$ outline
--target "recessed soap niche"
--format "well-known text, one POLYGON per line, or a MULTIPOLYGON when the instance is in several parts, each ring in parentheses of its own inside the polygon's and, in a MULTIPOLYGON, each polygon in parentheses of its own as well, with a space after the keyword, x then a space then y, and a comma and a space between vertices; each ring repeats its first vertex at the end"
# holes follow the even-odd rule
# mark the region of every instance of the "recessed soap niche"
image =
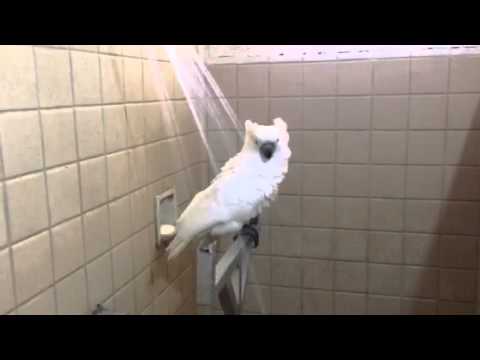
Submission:
POLYGON ((175 227, 177 216, 177 209, 176 192, 175 188, 170 188, 161 194, 155 196, 155 212, 156 224, 155 228, 156 232, 156 244, 157 248, 165 248, 175 235, 175 227))

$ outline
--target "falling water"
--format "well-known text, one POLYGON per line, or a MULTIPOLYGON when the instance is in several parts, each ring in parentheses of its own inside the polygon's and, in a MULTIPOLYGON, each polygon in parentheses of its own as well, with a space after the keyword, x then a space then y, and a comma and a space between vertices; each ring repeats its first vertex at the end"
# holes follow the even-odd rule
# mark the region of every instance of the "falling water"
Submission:
MULTIPOLYGON (((242 127, 233 109, 202 59, 197 52, 193 45, 163 45, 164 48, 174 69, 175 74, 179 84, 187 101, 205 148, 207 152, 211 168, 216 175, 219 170, 217 166, 218 162, 213 153, 206 134, 207 128, 211 125, 216 124, 215 128, 221 128, 226 125, 235 131, 238 138, 243 140, 242 127)), ((174 115, 171 104, 167 103, 162 110, 164 119, 168 119, 173 125, 174 115)), ((265 313, 265 306, 259 292, 255 291, 255 297, 260 307, 261 313, 265 313)), ((165 91, 165 86, 161 86, 164 81, 159 82, 157 91, 161 94, 163 99, 169 98, 165 91)), ((253 277, 255 283, 256 275, 253 267, 250 267, 249 276, 253 277)), ((162 74, 154 74, 155 78, 162 78, 162 74)), ((220 140, 226 145, 227 137, 220 140)), ((228 158, 236 154, 229 153, 228 158)), ((225 145, 226 149, 232 148, 225 145)))

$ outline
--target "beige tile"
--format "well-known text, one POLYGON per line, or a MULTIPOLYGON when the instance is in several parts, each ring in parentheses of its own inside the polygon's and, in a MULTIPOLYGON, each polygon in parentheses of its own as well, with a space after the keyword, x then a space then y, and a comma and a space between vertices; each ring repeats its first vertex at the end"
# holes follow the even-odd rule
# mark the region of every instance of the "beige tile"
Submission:
POLYGON ((452 92, 473 92, 480 91, 480 72, 478 71, 480 68, 480 57, 476 56, 460 56, 451 58, 450 71, 450 75, 449 90, 452 92))
POLYGON ((410 97, 410 121, 409 125, 410 129, 443 129, 446 127, 447 117, 447 99, 445 95, 418 95, 410 97))
POLYGON ((459 167, 447 166, 445 169, 445 175, 443 195, 446 198, 454 200, 480 200, 480 169, 476 167, 459 167))
POLYGON ((4 314, 14 307, 15 304, 14 295, 13 283, 11 269, 9 253, 8 249, 4 249, 6 250, 0 251, 0 314, 4 314))
POLYGON ((5 211, 6 209, 6 200, 4 194, 4 185, 0 183, 0 203, 5 205, 0 207, 0 249, 4 247, 7 243, 7 221, 6 217, 7 215, 5 211))
POLYGON ((480 128, 480 94, 450 94, 448 97, 448 129, 476 129, 480 128))
POLYGON ((408 121, 409 111, 409 103, 408 96, 375 96, 373 100, 372 128, 379 130, 401 130, 406 129, 408 121))
POLYGON ((300 256, 302 249, 302 230, 298 228, 292 227, 270 227, 270 235, 272 239, 272 255, 289 256, 300 256))
POLYGON ((80 50, 93 52, 97 52, 98 50, 98 45, 70 45, 70 48, 74 50, 80 50))
POLYGON ((401 302, 400 298, 396 297, 383 296, 375 295, 369 295, 368 298, 367 311, 369 315, 400 315, 401 311, 401 302))
POLYGON ((442 196, 442 186, 443 170, 441 166, 407 166, 406 192, 406 196, 410 198, 429 199, 440 199, 442 196))
POLYGON ((364 163, 368 162, 369 158, 369 133, 366 131, 341 131, 337 133, 337 151, 336 158, 337 162, 344 163, 364 163))
POLYGON ((337 129, 347 129, 362 130, 369 129, 370 125, 370 115, 371 111, 370 106, 370 97, 339 97, 337 100, 337 129))
POLYGON ((321 162, 333 162, 335 157, 335 133, 331 131, 318 131, 314 132, 305 132, 303 138, 304 143, 303 156, 303 160, 310 163, 321 162))
POLYGON ((367 298, 365 294, 345 293, 335 293, 335 315, 362 315, 366 314, 367 308, 367 298))
POLYGON ((256 255, 251 259, 248 271, 249 271, 248 278, 248 283, 268 285, 271 283, 271 262, 269 256, 262 256, 256 255))
POLYGON ((73 111, 70 109, 63 109, 59 110, 50 110, 41 112, 42 122, 45 153, 45 162, 46 166, 53 166, 73 161, 77 158, 75 142, 75 135, 73 111))
POLYGON ((397 264, 402 263, 403 257, 403 236, 401 233, 385 232, 370 232, 369 236, 368 251, 368 260, 372 262, 397 264))
POLYGON ((93 210, 85 214, 83 218, 86 256, 87 261, 90 261, 110 248, 111 244, 109 236, 108 211, 106 206, 93 210))
POLYGON ((423 58, 411 59, 411 93, 442 93, 447 91, 448 77, 448 57, 438 57, 436 58, 423 58))
POLYGON ((409 87, 409 69, 410 67, 408 59, 388 60, 382 59, 374 62, 374 83, 375 93, 380 94, 389 94, 408 93, 409 87))
POLYGON ((142 61, 138 59, 132 59, 124 58, 125 84, 125 100, 130 102, 131 101, 139 101, 143 100, 143 94, 142 71, 142 61))
POLYGON ((456 164, 469 165, 476 165, 480 164, 480 131, 447 131, 446 136, 446 149, 445 160, 447 164, 456 165, 456 164))
POLYGON ((113 199, 124 195, 128 192, 129 188, 129 171, 128 156, 128 152, 124 151, 124 152, 115 153, 107 156, 107 165, 108 191, 109 199, 113 199))
POLYGON ((99 59, 97 54, 73 51, 71 55, 72 59, 73 87, 74 97, 76 105, 97 104, 101 104, 100 81, 99 59))
POLYGON ((301 313, 301 293, 300 289, 286 288, 282 288, 272 287, 272 306, 271 308, 272 314, 295 315, 301 313))
POLYGON ((476 235, 480 234, 480 226, 478 219, 480 216, 480 206, 477 202, 467 201, 469 202, 457 201, 449 201, 444 204, 444 212, 443 212, 440 224, 440 230, 447 234, 453 234, 476 235))
POLYGON ((109 203, 110 215, 110 227, 112 242, 114 246, 129 237, 132 232, 131 217, 131 205, 129 195, 109 203))
POLYGON ((335 209, 336 217, 335 223, 338 228, 360 229, 366 229, 368 226, 368 200, 365 198, 336 198, 336 207, 335 209))
POLYGON ((145 148, 146 147, 142 146, 128 151, 129 155, 129 171, 130 175, 129 180, 130 190, 138 189, 140 187, 146 185, 146 155, 145 148))
MULTIPOLYGON (((243 128, 245 120, 250 120, 257 123, 264 125, 269 124, 271 120, 269 117, 268 110, 269 104, 267 98, 248 98, 244 99, 237 99, 238 109, 238 117, 239 123, 243 128)), ((236 128, 232 123, 230 126, 222 125, 210 126, 210 128, 220 127, 221 128, 236 128)), ((214 118, 218 118, 218 114, 212 114, 211 119, 212 117, 215 121, 210 120, 210 124, 214 123, 217 121, 219 121, 214 118)), ((226 122, 230 122, 228 118, 226 122)))
MULTIPOLYGON (((188 101, 175 101, 174 103, 175 120, 178 130, 178 134, 185 134, 197 130, 196 122, 192 113, 190 109, 188 101)), ((201 109, 196 109, 197 112, 201 109)))
POLYGON ((336 79, 337 75, 337 63, 333 62, 321 62, 319 63, 305 63, 303 66, 304 95, 310 95, 314 96, 319 95, 336 95, 337 81, 336 79))
POLYGON ((302 64, 275 64, 270 64, 270 96, 297 96, 302 95, 302 82, 303 78, 302 71, 302 64))
POLYGON ((330 258, 333 250, 333 230, 320 229, 308 228, 303 228, 303 236, 302 257, 313 258, 330 258))
POLYGON ((233 131, 216 131, 214 132, 209 132, 207 137, 209 146, 216 161, 223 161, 227 160, 237 153, 238 141, 236 135, 233 131))
POLYGON ((114 289, 119 289, 133 277, 133 267, 132 244, 130 240, 125 241, 112 250, 113 274, 114 289))
POLYGON ((99 49, 98 49, 100 53, 114 54, 118 55, 122 55, 123 47, 122 45, 99 45, 99 49))
POLYGON ((129 315, 135 315, 135 296, 134 287, 133 283, 129 283, 118 292, 115 295, 114 299, 114 303, 115 311, 121 313, 129 315))
POLYGON ((341 196, 369 196, 369 170, 368 166, 362 165, 336 165, 336 195, 341 196))
POLYGON ((51 219, 51 223, 54 224, 80 213, 80 188, 78 176, 78 168, 76 164, 72 165, 67 165, 52 169, 47 172, 47 180, 49 204, 51 219))
POLYGON ((174 73, 171 64, 167 63, 160 63, 152 61, 143 61, 144 96, 144 100, 148 101, 153 100, 166 100, 174 98, 174 73))
POLYGON ((9 181, 6 184, 8 204, 10 232, 11 232, 11 241, 15 242, 41 230, 48 226, 48 220, 47 199, 44 176, 43 174, 35 174, 26 176, 9 181))
POLYGON ((269 119, 274 119, 280 117, 285 120, 288 126, 288 129, 297 129, 301 130, 304 128, 303 123, 303 102, 302 98, 276 98, 270 99, 269 110, 269 119))
POLYGON ((100 56, 100 66, 102 86, 102 95, 103 103, 111 103, 120 102, 124 101, 124 77, 123 64, 122 59, 118 57, 106 56, 100 56))
POLYGON ((72 104, 72 91, 69 53, 65 50, 61 50, 35 47, 38 88, 38 93, 41 107, 66 106, 72 104))
POLYGON ((337 63, 337 78, 338 94, 343 95, 359 95, 368 94, 372 88, 372 63, 369 61, 350 61, 348 62, 341 62, 337 63))
POLYGON ((370 228, 376 230, 395 231, 399 231, 403 229, 403 221, 404 207, 403 200, 379 199, 370 199, 370 228))
POLYGON ((147 229, 145 229, 138 233, 133 236, 129 241, 133 242, 132 243, 133 253, 133 268, 135 276, 145 269, 145 268, 151 261, 153 257, 154 249, 154 244, 152 240, 149 236, 147 229))
MULTIPOLYGON (((147 268, 139 275, 135 278, 134 282, 135 294, 136 314, 138 314, 145 310, 145 309, 153 300, 153 283, 151 273, 149 268, 147 268)), ((180 302, 183 300, 180 293, 180 302)), ((175 313, 175 309, 170 313, 175 313)))
MULTIPOLYGON (((292 154, 288 162, 301 162, 305 161, 304 158, 304 147, 305 149, 303 132, 295 131, 290 131, 289 134, 290 138, 289 145, 292 154)), ((334 135, 328 135, 323 137, 324 142, 326 142, 325 147, 322 143, 322 146, 321 150, 328 153, 327 158, 331 158, 332 149, 330 150, 334 141, 334 135)), ((312 158, 312 153, 308 155, 312 158)))
POLYGON ((213 65, 209 67, 211 74, 218 85, 224 97, 232 97, 237 95, 237 69, 236 65, 229 65, 213 65))
POLYGON ((304 290, 302 293, 302 307, 304 315, 329 315, 333 314, 333 293, 331 292, 319 290, 304 290))
POLYGON ((17 311, 18 315, 55 315, 55 297, 53 287, 51 287, 38 295, 26 303, 20 306, 17 311))
POLYGON ((314 130, 329 129, 335 129, 336 104, 336 100, 332 97, 333 98, 303 98, 303 123, 304 129, 314 130))
POLYGON ((89 312, 93 311, 97 305, 101 303, 111 295, 113 291, 112 268, 111 253, 109 252, 102 256, 94 260, 94 261, 87 265, 87 279, 89 312))
POLYGON ((149 222, 153 222, 153 210, 152 208, 153 202, 148 200, 146 188, 143 188, 131 194, 130 199, 131 199, 132 219, 132 229, 134 232, 137 231, 148 224, 149 222))
POLYGON ((302 259, 303 273, 303 282, 302 284, 303 288, 318 289, 323 289, 330 290, 333 288, 334 270, 334 262, 329 260, 318 260, 302 259))
POLYGON ((477 266, 477 246, 478 238, 469 236, 454 236, 442 235, 440 238, 440 266, 450 268, 456 268, 475 269, 477 266))
POLYGON ((244 65, 238 65, 238 95, 240 96, 257 97, 268 96, 268 84, 269 70, 267 64, 248 64, 244 65))
POLYGON ((405 204, 406 208, 405 229, 412 232, 439 232, 439 222, 442 221, 442 210, 440 201, 432 200, 407 200, 405 204))
POLYGON ((440 164, 443 162, 444 144, 445 140, 443 132, 433 131, 415 131, 409 133, 408 159, 408 164, 440 164))
POLYGON ((52 236, 53 256, 54 278, 57 280, 72 272, 84 264, 85 259, 84 248, 82 225, 80 217, 79 217, 51 229, 52 236))
POLYGON ((159 45, 140 45, 142 54, 141 56, 148 59, 165 60, 169 60, 169 58, 168 54, 163 46, 159 45))
POLYGON ((105 129, 105 143, 107 152, 111 152, 123 149, 127 147, 127 128, 126 111, 123 105, 115 105, 113 106, 105 106, 103 109, 105 129))
POLYGON ((4 176, 14 176, 40 169, 43 165, 42 144, 40 125, 37 112, 17 112, 0 114, 0 127, 3 157, 4 176), (25 144, 19 147, 18 144, 25 144))
POLYGON ((80 163, 80 164, 82 199, 83 210, 89 210, 107 201, 107 191, 106 168, 106 161, 104 156, 84 161, 80 163))
POLYGON ((404 196, 405 170, 404 166, 397 166, 379 165, 377 166, 372 166, 370 170, 370 195, 374 197, 380 197, 401 198, 404 196))
POLYGON ((416 299, 402 299, 401 304, 401 308, 402 314, 407 315, 433 315, 437 314, 437 306, 436 301, 432 300, 416 299))
POLYGON ((334 181, 335 177, 335 169, 334 165, 324 165, 307 164, 303 165, 302 186, 304 195, 334 195, 335 185, 334 181))
POLYGON ((402 267, 398 265, 370 264, 368 266, 368 292, 373 294, 386 295, 400 295, 402 287, 402 267))
POLYGON ((403 292, 404 296, 418 297, 425 298, 436 298, 438 293, 439 273, 437 269, 424 267, 411 267, 409 266, 404 268, 404 283, 403 292))
POLYGON ((247 285, 246 289, 245 298, 245 303, 244 310, 264 314, 270 313, 271 305, 271 292, 270 287, 265 286, 253 285, 247 285))
POLYGON ((271 285, 277 285, 293 287, 297 287, 301 286, 302 268, 302 263, 300 259, 276 257, 272 257, 271 262, 271 285))
POLYGON ((16 286, 17 301, 21 303, 51 285, 53 281, 53 274, 50 243, 50 238, 48 232, 44 232, 19 243, 12 247, 12 251, 16 286))
POLYGON ((371 157, 373 162, 377 164, 405 164, 407 147, 407 138, 405 132, 401 131, 374 131, 372 134, 372 153, 371 157))
POLYGON ((324 227, 333 227, 335 219, 334 204, 334 198, 312 197, 303 197, 302 204, 302 214, 303 226, 324 227))
MULTIPOLYGON (((206 111, 207 125, 208 129, 215 130, 227 129, 231 130, 237 128, 243 128, 244 124, 240 121, 240 117, 238 107, 238 102, 236 98, 229 98, 223 99, 223 98, 212 108, 208 108, 206 111), (220 110, 220 106, 223 106, 228 109, 228 111, 236 115, 231 117, 229 116, 218 116, 218 114, 226 110, 220 110)), ((263 107, 264 99, 259 99, 261 104, 259 106, 259 110, 260 118, 262 118, 264 113, 263 107)), ((248 113, 242 116, 248 116, 248 113)), ((255 115, 254 118, 258 118, 255 115)))
POLYGON ((99 107, 81 107, 75 109, 76 123, 77 137, 79 157, 81 159, 98 155, 104 153, 104 132, 101 108, 99 107))
POLYGON ((336 229, 334 240, 334 258, 340 260, 344 260, 365 261, 367 256, 367 249, 368 233, 365 231, 337 230, 336 229))
POLYGON ((129 147, 141 145, 145 143, 145 125, 143 108, 143 104, 132 104, 124 106, 126 110, 127 126, 127 143, 129 147))
POLYGON ((173 136, 175 134, 174 119, 173 115, 174 113, 173 102, 164 101, 166 102, 148 103, 144 103, 145 129, 145 141, 149 142, 162 139, 173 136))
POLYGON ((162 256, 156 260, 152 264, 152 272, 154 279, 154 295, 157 295, 163 292, 168 286, 168 272, 167 261, 165 256, 162 256))
POLYGON ((58 313, 62 315, 83 315, 88 314, 87 291, 87 281, 84 268, 83 268, 70 275, 58 283, 56 285, 56 290, 58 313))
POLYGON ((438 236, 429 234, 412 234, 406 233, 404 241, 404 261, 406 264, 413 265, 434 266, 439 264, 439 251, 440 245, 438 236))
POLYGON ((361 292, 366 291, 367 287, 367 266, 365 263, 355 262, 343 262, 337 261, 335 265, 335 289, 342 291, 350 291, 361 292))
POLYGON ((438 311, 439 315, 471 315, 475 314, 475 305, 470 303, 440 301, 438 304, 438 311))
POLYGON ((0 110, 27 108, 33 108, 37 106, 37 99, 34 62, 32 46, 6 45, 1 47, 0 54, 0 84, 2 84, 0 94, 0 110))
POLYGON ((445 300, 469 302, 475 301, 476 273, 475 271, 458 270, 448 269, 440 269, 440 298, 445 300))
POLYGON ((301 209, 301 201, 300 197, 294 196, 285 195, 281 195, 272 205, 271 210, 271 217, 273 225, 292 225, 290 226, 300 225, 301 221, 300 213, 301 209))
POLYGON ((279 194, 285 194, 298 195, 302 194, 302 187, 303 165, 301 164, 289 164, 289 168, 288 172, 283 181, 280 185, 279 190, 279 194))

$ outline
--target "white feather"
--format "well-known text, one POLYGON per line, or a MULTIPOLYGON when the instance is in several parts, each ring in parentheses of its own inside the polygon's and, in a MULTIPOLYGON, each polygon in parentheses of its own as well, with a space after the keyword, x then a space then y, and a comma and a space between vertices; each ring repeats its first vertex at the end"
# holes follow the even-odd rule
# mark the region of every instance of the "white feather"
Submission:
POLYGON ((208 187, 195 195, 191 202, 178 219, 176 225, 176 236, 167 249, 169 259, 176 257, 190 242, 206 233, 225 234, 238 232, 243 224, 260 214, 263 208, 268 206, 276 198, 279 186, 288 172, 288 163, 291 153, 289 146, 289 137, 286 123, 278 117, 271 126, 262 126, 248 120, 245 122, 246 132, 244 143, 242 150, 225 164, 218 175, 214 178, 208 187), (278 141, 273 157, 268 161, 263 160, 255 143, 257 137, 264 141, 278 141))

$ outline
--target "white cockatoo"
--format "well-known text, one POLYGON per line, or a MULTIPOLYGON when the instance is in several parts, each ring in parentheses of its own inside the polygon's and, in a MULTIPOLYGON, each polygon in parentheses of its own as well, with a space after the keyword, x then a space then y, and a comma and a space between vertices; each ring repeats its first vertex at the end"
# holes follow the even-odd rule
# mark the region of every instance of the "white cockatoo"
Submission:
POLYGON ((216 238, 228 235, 238 235, 250 221, 258 216, 264 207, 268 207, 271 201, 275 200, 280 185, 288 171, 288 164, 291 153, 289 146, 289 135, 287 131, 287 124, 280 118, 276 118, 270 126, 260 125, 249 120, 245 121, 245 137, 243 146, 240 152, 225 163, 219 174, 215 177, 207 188, 196 194, 176 222, 176 235, 167 248, 168 259, 173 259, 193 240, 206 234, 216 238))

